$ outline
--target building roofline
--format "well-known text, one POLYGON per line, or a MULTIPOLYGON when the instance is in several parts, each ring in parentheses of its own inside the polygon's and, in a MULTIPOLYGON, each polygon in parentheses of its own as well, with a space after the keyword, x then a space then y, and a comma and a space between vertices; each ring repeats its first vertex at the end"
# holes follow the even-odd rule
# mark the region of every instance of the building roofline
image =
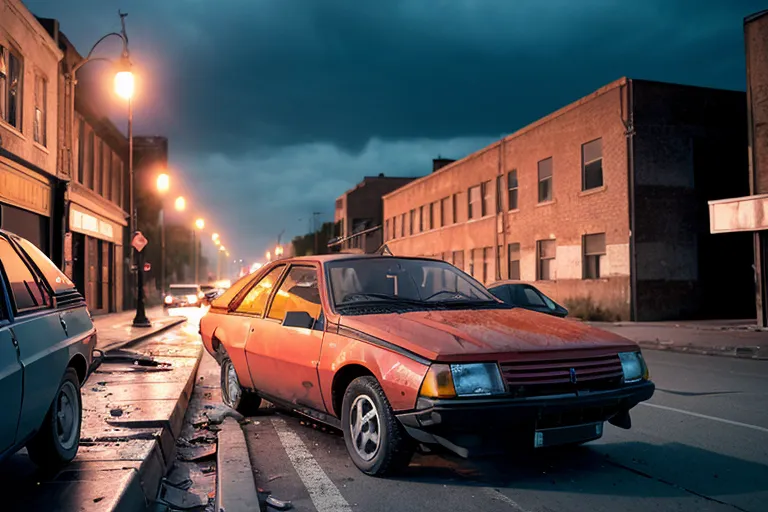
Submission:
POLYGON ((749 15, 744 18, 744 23, 746 26, 746 24, 754 21, 767 15, 768 15, 768 9, 761 11, 749 15))
POLYGON ((505 136, 501 139, 488 145, 433 172, 383 196, 382 199, 386 199, 395 194, 400 193, 434 176, 447 171, 498 147, 501 143, 518 137, 569 112, 578 107, 602 95, 627 83, 629 78, 623 77, 603 86, 589 94, 519 129, 511 134, 505 136))
POLYGON ((39 37, 44 41, 44 43, 51 52, 60 62, 63 57, 63 53, 54 40, 52 36, 37 18, 24 4, 21 0, 8 0, 7 5, 13 10, 14 10, 26 21, 28 28, 36 32, 39 37))
MULTIPOLYGON (((380 180, 384 179, 399 180, 409 180, 413 181, 425 177, 423 176, 412 177, 404 176, 400 177, 394 176, 366 176, 353 187, 349 189, 335 199, 341 199, 345 197, 352 192, 360 188, 365 184, 366 180, 380 180)), ((410 183, 403 185, 404 186, 408 186, 410 183)))

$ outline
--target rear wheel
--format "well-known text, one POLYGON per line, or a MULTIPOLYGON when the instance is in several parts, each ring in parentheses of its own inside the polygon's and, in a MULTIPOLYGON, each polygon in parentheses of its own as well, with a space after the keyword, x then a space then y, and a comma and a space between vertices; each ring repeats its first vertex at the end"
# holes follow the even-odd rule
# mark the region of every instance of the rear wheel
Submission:
POLYGON ((405 468, 408 464, 415 450, 415 445, 395 416, 383 390, 376 379, 369 376, 356 378, 348 387, 343 398, 342 411, 342 427, 346 446, 351 459, 362 472, 374 476, 384 476, 405 468))
POLYGON ((238 412, 246 416, 254 414, 259 408, 262 401, 258 395, 242 388, 239 381, 235 368, 228 354, 224 353, 221 357, 221 392, 224 403, 238 412))
POLYGON ((79 381, 76 371, 72 368, 67 368, 57 391, 55 397, 37 434, 26 444, 30 458, 34 463, 43 468, 56 468, 64 465, 73 460, 77 453, 79 446, 82 415, 81 397, 79 381))

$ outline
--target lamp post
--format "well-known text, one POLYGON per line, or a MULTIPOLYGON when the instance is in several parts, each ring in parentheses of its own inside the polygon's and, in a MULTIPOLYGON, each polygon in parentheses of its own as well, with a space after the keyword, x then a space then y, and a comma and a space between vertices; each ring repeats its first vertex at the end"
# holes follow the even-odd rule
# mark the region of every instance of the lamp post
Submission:
MULTIPOLYGON (((193 230, 194 257, 194 268, 195 284, 199 284, 199 256, 198 245, 195 239, 195 230, 193 230)), ((198 218, 195 222, 195 228, 200 231, 204 230, 205 224, 204 219, 198 218)))

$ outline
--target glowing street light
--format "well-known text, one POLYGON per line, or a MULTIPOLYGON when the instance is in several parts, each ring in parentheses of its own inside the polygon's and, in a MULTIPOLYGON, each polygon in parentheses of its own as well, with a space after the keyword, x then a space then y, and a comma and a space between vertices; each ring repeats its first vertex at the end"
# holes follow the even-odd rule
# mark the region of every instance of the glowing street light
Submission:
POLYGON ((275 256, 279 258, 283 253, 283 247, 280 245, 278 245, 275 249, 275 256))
POLYGON ((223 245, 219 247, 219 250, 223 252, 227 250, 225 248, 223 245))
POLYGON ((129 67, 130 63, 123 61, 123 70, 119 71, 115 76, 115 92, 124 99, 129 100, 133 98, 135 87, 134 80, 134 76, 129 67))
POLYGON ((271 252, 269 251, 267 251, 265 256, 266 256, 267 261, 271 261, 271 252))
POLYGON ((168 191, 170 186, 170 180, 169 175, 165 173, 162 173, 158 175, 156 182, 157 189, 160 193, 164 193, 168 191))
POLYGON ((213 241, 216 246, 220 246, 221 242, 219 239, 217 239, 213 241))
POLYGON ((215 243, 220 238, 218 233, 213 233, 212 235, 212 239, 215 243))
POLYGON ((198 218, 195 222, 195 227, 199 230, 203 230, 205 226, 205 224, 204 219, 200 218, 198 218))
POLYGON ((186 208, 186 201, 184 197, 180 196, 176 198, 174 206, 175 206, 176 211, 184 211, 186 208))

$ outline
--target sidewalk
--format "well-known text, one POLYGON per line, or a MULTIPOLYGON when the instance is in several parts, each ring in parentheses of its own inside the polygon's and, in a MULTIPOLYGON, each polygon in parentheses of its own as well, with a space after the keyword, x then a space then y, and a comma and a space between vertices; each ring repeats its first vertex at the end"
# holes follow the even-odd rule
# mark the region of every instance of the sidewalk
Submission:
POLYGON ((716 355, 745 358, 768 360, 768 332, 757 327, 754 320, 726 321, 674 322, 654 322, 644 323, 622 322, 613 323, 587 322, 591 325, 620 335, 639 343, 643 348, 709 355, 716 355))
POLYGON ((126 311, 105 315, 94 316, 93 321, 98 333, 97 348, 103 351, 113 350, 134 344, 180 324, 187 320, 183 317, 166 315, 162 306, 146 309, 146 314, 152 325, 151 327, 133 327, 132 322, 135 316, 135 311, 126 311))
POLYGON ((15 455, 10 474, 0 473, 0 477, 17 491, 4 497, 4 506, 14 510, 57 512, 76 510, 84 512, 121 511, 145 511, 155 500, 162 479, 175 458, 177 444, 195 381, 195 375, 203 350, 196 322, 191 321, 175 329, 161 333, 185 321, 184 317, 157 317, 162 311, 153 310, 147 312, 153 324, 151 328, 135 329, 130 326, 133 311, 93 319, 101 337, 100 349, 110 348, 109 356, 91 375, 81 390, 83 415, 80 448, 74 461, 56 475, 41 474, 30 462, 24 450, 15 455))

